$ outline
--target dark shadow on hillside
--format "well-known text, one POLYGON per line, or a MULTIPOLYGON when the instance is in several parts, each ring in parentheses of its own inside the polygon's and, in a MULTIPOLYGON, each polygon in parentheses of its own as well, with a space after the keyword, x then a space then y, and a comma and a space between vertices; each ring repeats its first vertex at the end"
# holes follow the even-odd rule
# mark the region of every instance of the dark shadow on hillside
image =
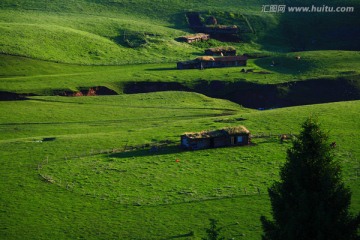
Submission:
POLYGON ((140 82, 131 82, 124 85, 123 92, 127 94, 140 93, 156 92, 161 91, 188 91, 192 90, 178 82, 151 82, 144 81, 140 82))
POLYGON ((138 149, 130 150, 123 152, 111 154, 110 157, 119 158, 124 158, 139 157, 150 156, 159 155, 163 155, 179 153, 183 151, 180 147, 179 145, 170 145, 172 146, 150 147, 151 148, 138 149))
POLYGON ((218 80, 212 81, 200 80, 193 82, 191 87, 186 86, 179 83, 172 82, 128 82, 124 87, 124 93, 141 93, 163 91, 190 91, 200 93, 210 97, 230 100, 243 106, 249 108, 265 110, 266 109, 294 106, 332 102, 356 100, 360 100, 360 76, 354 76, 350 78, 324 79, 312 79, 301 81, 295 81, 278 84, 260 84, 249 82, 242 80, 235 82, 226 82, 218 80))
MULTIPOLYGON (((357 11, 360 6, 359 2, 339 0, 284 0, 284 5, 286 5, 286 12, 278 14, 279 19, 279 24, 270 28, 263 29, 263 33, 260 33, 259 42, 263 44, 265 50, 272 50, 270 44, 267 48, 267 42, 273 42, 273 45, 282 46, 285 51, 290 50, 294 52, 316 50, 360 50, 360 32, 360 19, 357 11), (309 7, 310 12, 290 12, 289 7, 309 7), (335 12, 337 7, 354 7, 354 12, 335 12), (327 12, 323 7, 333 8, 334 12, 327 12)), ((263 12, 264 15, 272 13, 267 12, 263 12)))
MULTIPOLYGON (((198 51, 200 52, 191 52, 191 54, 197 56, 201 56, 205 54, 206 53, 202 52, 198 51)), ((188 60, 188 59, 187 58, 187 60, 188 60)))
POLYGON ((169 67, 167 68, 154 68, 144 69, 147 71, 162 71, 171 70, 175 70, 178 68, 174 67, 169 67))
MULTIPOLYGON (((214 11, 202 11, 198 12, 190 11, 185 14, 186 19, 189 27, 191 29, 195 32, 209 34, 211 39, 215 39, 222 42, 239 42, 244 40, 244 34, 253 32, 253 30, 248 22, 247 18, 243 14, 234 12, 214 11)), ((203 46, 209 41, 199 43, 203 46)))
POLYGON ((177 239, 182 238, 186 238, 194 236, 194 232, 192 231, 188 232, 190 233, 175 235, 176 236, 172 236, 162 239, 162 240, 177 239))
POLYGON ((184 11, 185 12, 180 12, 173 14, 169 17, 169 22, 174 24, 171 28, 184 31, 189 31, 189 28, 188 23, 186 17, 186 12, 184 11))
POLYGON ((230 35, 232 34, 224 35, 218 34, 214 34, 210 36, 212 37, 212 38, 222 42, 235 43, 240 43, 243 39, 237 34, 230 35))
POLYGON ((93 87, 81 87, 77 88, 79 89, 78 91, 74 91, 69 89, 56 89, 52 91, 53 96, 54 95, 63 96, 75 97, 86 96, 92 96, 111 95, 118 95, 115 91, 107 87, 103 86, 97 86, 93 87))
POLYGON ((147 40, 147 36, 145 33, 130 31, 122 31, 119 35, 111 39, 116 43, 124 47, 131 48, 137 48, 145 46, 148 42, 147 40))
POLYGON ((356 100, 360 100, 359 76, 355 79, 346 79, 342 78, 334 79, 312 79, 304 81, 296 81, 278 84, 259 84, 243 81, 233 82, 233 83, 218 81, 213 81, 209 82, 205 81, 198 81, 194 88, 194 90, 207 96, 229 100, 238 103, 245 107, 259 109, 268 109, 304 105, 343 101, 356 100))
POLYGON ((25 94, 20 94, 11 92, 1 91, 0 92, 0 101, 14 101, 23 100, 27 100, 29 99, 25 97, 27 96, 33 96, 35 95, 25 94))

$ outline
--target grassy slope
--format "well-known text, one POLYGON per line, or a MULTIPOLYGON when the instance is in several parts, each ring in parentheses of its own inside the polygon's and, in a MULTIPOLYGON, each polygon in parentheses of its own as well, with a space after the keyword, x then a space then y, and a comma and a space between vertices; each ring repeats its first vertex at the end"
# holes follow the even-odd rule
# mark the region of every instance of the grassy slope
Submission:
MULTIPOLYGON (((357 49, 356 41, 347 35, 355 34, 356 40, 360 36, 357 32, 358 19, 356 13, 342 14, 305 15, 291 14, 269 14, 261 12, 261 7, 268 1, 226 1, 226 4, 216 1, 199 2, 174 0, 170 1, 157 0, 151 2, 155 6, 161 6, 161 11, 148 5, 148 1, 81 1, 64 3, 60 1, 2 1, 0 15, 2 38, 0 38, 0 49, 2 53, 12 54, 59 62, 89 64, 118 64, 158 62, 169 62, 191 58, 202 53, 202 49, 177 42, 173 39, 186 33, 182 30, 189 31, 184 15, 186 11, 199 11, 216 16, 225 23, 236 23, 243 17, 247 19, 254 32, 250 34, 243 34, 244 43, 234 44, 240 52, 257 51, 284 52, 294 49, 306 50, 323 49, 357 49), (135 37, 146 38, 147 45, 130 49, 123 39, 135 37), (323 23, 310 30, 306 27, 313 22, 323 23)), ((303 6, 311 5, 312 1, 302 1, 303 6)), ((293 5, 297 3, 284 1, 284 4, 293 5)), ((350 1, 347 1, 349 6, 358 6, 350 1)), ((347 4, 342 1, 343 6, 347 4)))
POLYGON ((255 60, 250 60, 247 69, 253 69, 256 71, 268 71, 273 74, 248 74, 240 73, 239 68, 208 69, 204 71, 194 70, 186 70, 180 71, 175 69, 175 63, 165 64, 154 64, 119 66, 80 66, 38 61, 26 58, 0 55, 0 72, 3 73, 0 79, 1 85, 0 90, 17 92, 43 94, 48 94, 57 89, 70 89, 75 90, 81 87, 108 86, 121 94, 124 82, 139 81, 144 81, 180 82, 185 84, 191 86, 194 81, 201 80, 210 80, 237 81, 246 79, 247 81, 266 84, 271 83, 279 83, 297 80, 302 80, 320 78, 331 78, 340 77, 358 79, 359 71, 360 56, 359 52, 341 51, 316 51, 314 52, 294 53, 274 55, 273 57, 255 60), (299 61, 294 59, 298 54, 303 58, 299 61), (271 68, 272 61, 275 61, 277 65, 271 68))
MULTIPOLYGON (((86 64, 118 64, 160 62, 172 62, 182 59, 192 58, 202 53, 204 49, 176 42, 174 38, 186 34, 183 30, 188 31, 184 15, 186 11, 201 11, 205 13, 214 15, 224 22, 237 22, 244 17, 248 20, 254 33, 242 35, 245 42, 234 44, 240 53, 252 51, 274 52, 284 52, 294 49, 306 50, 323 49, 357 49, 357 45, 350 42, 356 42, 347 35, 356 34, 358 19, 356 14, 318 15, 309 15, 285 14, 281 15, 261 13, 261 6, 267 1, 228 1, 224 4, 216 1, 209 1, 198 3, 174 0, 165 2, 161 0, 152 3, 157 6, 161 6, 162 12, 149 6, 147 1, 81 1, 64 3, 59 1, 2 1, 0 15, 2 38, 0 38, 0 52, 59 62, 86 64), (147 45, 138 47, 129 48, 124 39, 133 37, 146 39, 147 45), (313 22, 321 22, 320 27, 308 30, 307 26, 313 22)), ((312 1, 302 2, 305 7, 312 1)))
MULTIPOLYGON (((176 42, 175 38, 185 34, 184 29, 188 32, 185 16, 185 12, 189 10, 212 11, 220 11, 219 16, 225 15, 222 11, 231 11, 237 13, 248 13, 252 23, 261 34, 266 27, 262 23, 273 25, 277 24, 276 17, 269 15, 250 14, 258 13, 261 8, 261 1, 246 2, 229 1, 224 5, 212 0, 205 3, 194 3, 190 1, 165 1, 160 0, 151 4, 162 6, 162 11, 149 7, 147 1, 98 1, 92 2, 82 1, 75 3, 69 2, 65 4, 55 1, 44 3, 40 1, 4 1, 0 12, 1 30, 4 38, 0 38, 0 52, 8 54, 12 54, 46 60, 69 63, 90 64, 118 64, 158 62, 171 62, 188 59, 202 54, 203 50, 198 47, 176 42), (140 37, 144 36, 147 42, 145 46, 130 48, 123 40, 127 38, 140 37)), ((248 45, 240 43, 234 44, 240 52, 251 51, 260 46, 249 41, 248 45)), ((261 35, 250 34, 250 39, 255 39, 261 35)), ((239 21, 229 15, 231 21, 239 21)), ((215 42, 214 45, 222 45, 215 42)))
POLYGON ((3 36, 1 40, 1 53, 12 54, 46 60, 60 62, 84 64, 122 64, 142 62, 150 62, 173 61, 182 58, 188 58, 194 50, 186 45, 178 43, 173 39, 178 36, 185 34, 181 31, 172 29, 151 24, 145 21, 138 21, 124 15, 120 18, 114 18, 76 14, 64 14, 35 12, 31 11, 26 13, 10 11, 2 11, 1 16, 4 22, 0 25, 3 36), (123 35, 133 34, 134 29, 138 32, 156 35, 147 37, 148 44, 144 47, 134 48, 127 47, 117 43, 118 38, 122 39, 123 35), (179 56, 166 56, 170 51, 179 54, 179 56))
POLYGON ((259 216, 268 213, 269 205, 266 194, 257 196, 257 187, 263 192, 277 176, 280 164, 284 161, 285 151, 289 144, 280 145, 277 138, 253 141, 258 144, 252 147, 183 152, 174 147, 165 148, 155 155, 143 150, 122 154, 86 156, 102 150, 121 149, 126 145, 130 146, 166 140, 178 141, 180 133, 230 125, 244 124, 255 133, 265 132, 270 133, 297 132, 302 118, 314 114, 318 115, 325 129, 331 129, 331 139, 336 140, 339 146, 335 153, 344 166, 344 179, 354 192, 352 210, 360 209, 356 159, 360 154, 356 147, 359 143, 354 136, 354 129, 359 129, 359 124, 356 120, 359 109, 359 102, 336 103, 258 112, 240 108, 230 102, 208 98, 198 94, 178 92, 159 93, 86 98, 34 97, 32 101, 12 102, 2 102, 0 106, 3 114, 1 120, 1 154, 2 164, 1 175, 4 179, 1 189, 4 226, 0 234, 8 239, 35 238, 72 238, 82 237, 91 239, 102 238, 159 239, 184 234, 194 230, 196 237, 201 237, 207 219, 211 217, 219 218, 224 225, 239 222, 239 226, 229 227, 226 234, 233 236, 244 233, 248 239, 258 239, 261 232, 259 216), (44 137, 57 137, 53 142, 36 142, 44 137), (41 179, 40 174, 55 181, 53 185, 41 179), (247 119, 238 123, 238 117, 247 119), (248 196, 244 195, 245 188, 248 196))

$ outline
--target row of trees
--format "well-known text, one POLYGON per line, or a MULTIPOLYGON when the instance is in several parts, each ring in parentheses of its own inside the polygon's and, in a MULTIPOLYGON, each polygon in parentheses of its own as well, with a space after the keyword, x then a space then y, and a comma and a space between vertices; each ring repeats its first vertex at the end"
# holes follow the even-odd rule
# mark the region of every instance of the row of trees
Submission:
MULTIPOLYGON (((262 216, 261 221, 264 233, 262 237, 263 240, 359 240, 360 213, 354 216, 349 212, 351 200, 351 192, 349 188, 345 186, 342 180, 340 164, 334 158, 328 139, 328 135, 320 129, 320 125, 316 120, 309 118, 303 123, 301 132, 298 138, 293 141, 293 146, 287 152, 287 157, 285 165, 281 168, 280 175, 280 180, 274 183, 268 190, 272 209, 272 220, 262 216)), ((206 230, 208 240, 218 240, 223 239, 220 235, 221 228, 217 227, 217 220, 210 220, 210 228, 206 230)))

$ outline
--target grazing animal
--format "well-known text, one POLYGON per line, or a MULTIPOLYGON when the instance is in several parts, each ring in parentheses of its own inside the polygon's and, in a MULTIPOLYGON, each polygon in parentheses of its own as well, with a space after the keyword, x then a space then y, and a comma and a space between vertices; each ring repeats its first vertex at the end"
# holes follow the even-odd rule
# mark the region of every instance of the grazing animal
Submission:
POLYGON ((280 142, 283 143, 283 141, 287 139, 287 135, 286 134, 282 134, 281 136, 280 134, 280 142))

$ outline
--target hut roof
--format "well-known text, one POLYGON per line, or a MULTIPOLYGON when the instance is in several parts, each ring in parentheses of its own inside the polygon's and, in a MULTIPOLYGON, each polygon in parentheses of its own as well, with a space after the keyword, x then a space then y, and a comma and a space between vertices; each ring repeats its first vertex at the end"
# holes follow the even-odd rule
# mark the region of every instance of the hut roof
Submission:
POLYGON ((248 134, 251 132, 243 126, 238 126, 236 127, 230 127, 224 128, 217 130, 207 131, 195 132, 191 132, 185 133, 182 135, 192 139, 198 139, 216 137, 229 135, 242 134, 248 134))
POLYGON ((210 28, 219 29, 238 29, 238 26, 236 25, 207 25, 206 27, 210 28))
POLYGON ((203 61, 215 61, 215 58, 211 56, 200 56, 202 57, 197 57, 196 60, 203 61))
POLYGON ((206 51, 217 52, 228 51, 232 51, 236 50, 234 47, 230 46, 221 46, 223 47, 218 47, 210 48, 206 49, 206 51))
POLYGON ((183 38, 190 40, 193 39, 205 38, 209 36, 210 35, 202 33, 199 33, 190 35, 180 37, 183 38))

